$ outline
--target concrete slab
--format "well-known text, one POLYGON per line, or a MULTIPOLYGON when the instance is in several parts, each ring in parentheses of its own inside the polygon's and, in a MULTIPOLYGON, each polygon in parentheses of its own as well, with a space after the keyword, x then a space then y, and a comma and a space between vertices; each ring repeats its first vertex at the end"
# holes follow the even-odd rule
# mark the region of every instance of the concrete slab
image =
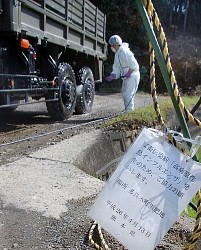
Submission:
POLYGON ((87 174, 73 165, 73 161, 82 155, 84 150, 91 146, 91 143, 97 141, 101 131, 95 131, 92 133, 88 133, 82 134, 48 147, 8 164, 0 166, 0 174, 1 178, 0 187, 1 207, 14 207, 17 209, 31 210, 32 211, 39 212, 43 215, 49 217, 59 218, 62 213, 68 210, 66 203, 72 199, 76 200, 84 197, 88 197, 93 195, 99 193, 104 183, 101 181, 87 174))
POLYGON ((29 155, 31 157, 42 159, 47 159, 64 162, 72 163, 79 158, 83 158, 81 157, 83 156, 85 151, 89 148, 95 143, 99 140, 100 136, 103 133, 99 130, 93 130, 95 131, 87 132, 83 133, 79 135, 76 135, 68 139, 56 144, 40 150, 29 155))

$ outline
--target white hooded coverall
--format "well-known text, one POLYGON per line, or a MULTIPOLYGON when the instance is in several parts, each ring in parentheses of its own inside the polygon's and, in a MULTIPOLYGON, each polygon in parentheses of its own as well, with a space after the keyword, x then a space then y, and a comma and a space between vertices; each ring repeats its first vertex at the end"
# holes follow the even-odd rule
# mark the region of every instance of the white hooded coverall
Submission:
POLYGON ((116 74, 117 78, 123 77, 123 81, 122 86, 122 94, 125 108, 125 112, 128 112, 134 110, 134 98, 135 94, 137 91, 140 79, 139 65, 132 52, 130 51, 128 43, 122 43, 122 44, 115 54, 115 58, 114 61, 112 74, 116 74), (133 70, 131 77, 127 78, 126 78, 122 76, 125 76, 129 69, 133 70))

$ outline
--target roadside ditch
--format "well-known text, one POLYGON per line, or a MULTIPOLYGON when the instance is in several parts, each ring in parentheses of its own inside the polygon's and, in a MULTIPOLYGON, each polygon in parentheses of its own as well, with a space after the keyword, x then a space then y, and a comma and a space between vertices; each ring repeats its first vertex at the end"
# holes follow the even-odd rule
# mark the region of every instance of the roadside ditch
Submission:
MULTIPOLYGON (((85 151, 81 158, 76 159, 74 163, 76 166, 88 174, 100 179, 106 181, 116 168, 121 159, 124 154, 135 140, 139 133, 141 129, 137 129, 132 131, 118 132, 110 132, 112 131, 105 132, 99 136, 98 140, 89 147, 85 151)), ((176 221, 162 241, 163 248, 156 248, 159 249, 175 249, 172 245, 179 246, 178 250, 179 249, 183 248, 187 243, 192 233, 195 223, 195 219, 189 218, 184 214, 182 214, 177 222, 176 221), (169 248, 171 244, 173 248, 169 248)), ((176 116, 173 111, 170 115, 169 124, 167 124, 173 128, 178 128, 178 121, 176 116)), ((200 133, 200 129, 196 125, 192 124, 189 127, 193 139, 200 133)), ((201 249, 201 243, 199 239, 196 243, 195 250, 201 249)), ((200 108, 196 113, 196 115, 200 116, 201 112, 200 108)))

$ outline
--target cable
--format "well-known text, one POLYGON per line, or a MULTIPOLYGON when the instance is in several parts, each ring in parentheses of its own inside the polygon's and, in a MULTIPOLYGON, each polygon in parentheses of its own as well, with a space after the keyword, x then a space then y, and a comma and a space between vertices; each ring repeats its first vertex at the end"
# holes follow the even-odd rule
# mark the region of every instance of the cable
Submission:
POLYGON ((60 129, 49 132, 46 132, 46 133, 34 136, 28 137, 18 140, 6 143, 0 144, 0 147, 6 146, 19 143, 22 142, 35 139, 46 136, 56 133, 57 133, 72 129, 86 126, 88 125, 97 123, 112 119, 113 118, 114 118, 121 114, 122 112, 116 114, 115 115, 101 118, 96 119, 89 122, 88 122, 81 124, 76 125, 65 128, 60 129))

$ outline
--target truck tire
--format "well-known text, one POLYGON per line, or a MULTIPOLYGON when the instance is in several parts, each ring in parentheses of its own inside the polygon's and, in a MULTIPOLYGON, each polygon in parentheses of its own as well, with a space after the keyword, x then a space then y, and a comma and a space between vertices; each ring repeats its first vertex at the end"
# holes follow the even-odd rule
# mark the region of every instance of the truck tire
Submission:
MULTIPOLYGON (((59 65, 58 74, 59 91, 57 92, 58 101, 56 101, 46 102, 46 106, 49 114, 50 114, 53 119, 59 120, 63 120, 67 119, 71 116, 73 112, 75 107, 76 97, 76 81, 74 72, 72 68, 69 64, 65 63, 62 63, 59 65)), ((53 94, 49 94, 46 98, 46 99, 53 98, 53 94)))
POLYGON ((76 101, 75 109, 76 113, 81 114, 85 114, 90 112, 92 108, 94 99, 95 89, 94 79, 93 74, 90 68, 86 67, 82 67, 77 73, 77 81, 78 85, 76 89, 77 96, 76 101))

